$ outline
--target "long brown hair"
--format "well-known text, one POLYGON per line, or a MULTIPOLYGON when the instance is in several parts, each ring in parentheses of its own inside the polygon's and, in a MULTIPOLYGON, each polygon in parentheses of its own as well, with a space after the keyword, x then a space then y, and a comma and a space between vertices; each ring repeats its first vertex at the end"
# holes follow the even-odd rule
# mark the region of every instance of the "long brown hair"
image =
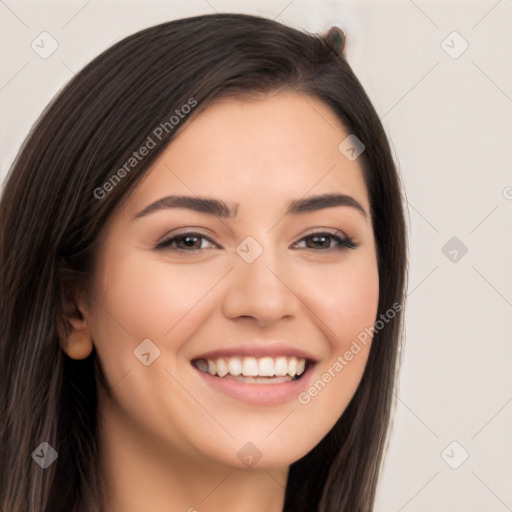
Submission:
MULTIPOLYGON (((94 270, 100 234, 117 206, 127 197, 177 131, 169 127, 153 139, 155 146, 133 171, 126 173, 99 199, 98 192, 155 130, 192 99, 197 103, 194 114, 220 96, 262 94, 287 89, 319 98, 333 110, 348 131, 362 141, 366 148, 360 159, 369 196, 378 258, 380 296, 377 317, 403 301, 406 282, 407 244, 400 181, 383 127, 365 91, 348 64, 342 50, 342 43, 330 34, 308 34, 264 18, 239 14, 214 14, 172 21, 137 32, 104 51, 71 80, 45 110, 25 141, 7 176, 1 199, 0 373, 1 377, 0 507, 3 512, 73 512, 102 510, 97 464, 96 396, 102 377, 95 351, 85 360, 71 360, 60 350, 58 325, 64 314, 65 297, 74 286, 86 286, 94 270), (58 461, 44 470, 30 456, 41 442, 48 442, 58 453, 58 461)), ((305 456, 291 465, 285 499, 284 512, 369 512, 372 508, 389 423, 402 328, 402 312, 398 312, 375 333, 363 378, 347 409, 325 438, 305 456)))

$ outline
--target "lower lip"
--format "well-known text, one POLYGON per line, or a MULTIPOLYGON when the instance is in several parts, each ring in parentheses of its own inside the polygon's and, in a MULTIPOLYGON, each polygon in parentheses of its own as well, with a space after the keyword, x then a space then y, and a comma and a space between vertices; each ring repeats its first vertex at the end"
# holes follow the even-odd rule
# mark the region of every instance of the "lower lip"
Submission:
POLYGON ((284 404, 297 399, 300 393, 307 389, 312 378, 312 370, 315 365, 311 364, 299 380, 282 383, 268 384, 255 384, 239 382, 233 379, 226 379, 210 375, 201 371, 194 367, 208 385, 215 390, 249 405, 263 405, 263 406, 284 404))

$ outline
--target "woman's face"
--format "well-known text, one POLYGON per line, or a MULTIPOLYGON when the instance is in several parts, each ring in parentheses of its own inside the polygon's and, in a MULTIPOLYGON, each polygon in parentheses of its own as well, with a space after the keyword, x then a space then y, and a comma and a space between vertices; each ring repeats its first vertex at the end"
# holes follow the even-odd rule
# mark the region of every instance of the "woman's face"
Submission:
POLYGON ((317 98, 282 92, 259 100, 219 100, 193 119, 160 156, 138 187, 108 224, 92 284, 93 300, 82 310, 113 396, 100 401, 100 414, 122 419, 114 424, 164 453, 205 459, 233 467, 277 468, 291 464, 311 450, 333 427, 354 394, 366 364, 371 339, 366 336, 366 346, 358 336, 375 323, 379 292, 377 262, 368 197, 359 160, 347 157, 338 147, 348 135, 330 109, 317 98), (351 197, 327 200, 315 198, 326 194, 351 197), (290 381, 292 375, 305 369, 300 379, 290 381), (242 371, 247 378, 234 376, 242 371))

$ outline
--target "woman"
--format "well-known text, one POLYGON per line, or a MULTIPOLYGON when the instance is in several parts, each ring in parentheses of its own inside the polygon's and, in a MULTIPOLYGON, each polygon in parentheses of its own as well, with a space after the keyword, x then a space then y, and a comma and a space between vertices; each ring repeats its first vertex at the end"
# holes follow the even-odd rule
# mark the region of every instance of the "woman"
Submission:
POLYGON ((371 511, 390 417, 400 335, 406 273, 406 237, 399 179, 380 120, 343 54, 344 36, 338 28, 316 37, 263 18, 237 14, 217 14, 174 21, 143 30, 114 45, 86 66, 51 103, 28 137, 10 171, 3 190, 1 233, 2 257, 1 331, 2 419, 2 510, 18 512, 169 510, 210 511, 371 511))

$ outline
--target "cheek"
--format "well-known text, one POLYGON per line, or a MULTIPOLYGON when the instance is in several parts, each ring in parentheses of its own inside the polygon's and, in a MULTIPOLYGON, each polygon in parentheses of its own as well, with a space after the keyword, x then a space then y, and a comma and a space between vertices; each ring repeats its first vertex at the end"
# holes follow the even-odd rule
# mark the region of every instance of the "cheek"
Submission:
POLYGON ((148 337, 162 338, 188 315, 210 291, 223 275, 222 269, 214 263, 201 266, 201 271, 193 264, 177 264, 163 260, 156 260, 141 253, 124 259, 120 264, 108 266, 100 279, 99 286, 104 306, 115 320, 127 331, 131 334, 133 339, 148 337))
POLYGON ((335 266, 327 266, 312 269, 310 273, 303 273, 302 289, 306 291, 307 303, 324 325, 323 330, 330 343, 333 352, 344 350, 357 335, 374 324, 377 312, 379 296, 379 279, 376 259, 373 253, 352 254, 350 260, 335 266))
POLYGON ((312 286, 312 276, 304 276, 303 289, 307 290, 308 306, 319 319, 319 326, 322 330, 329 345, 329 356, 317 365, 315 379, 309 389, 299 397, 299 403, 314 411, 322 411, 323 425, 333 425, 345 409, 353 396, 364 372, 371 344, 371 329, 374 325, 377 313, 379 296, 379 279, 376 259, 372 253, 353 259, 344 266, 322 270, 319 275, 317 268, 315 278, 317 285, 312 286))
POLYGON ((110 380, 114 380, 125 373, 134 363, 134 350, 145 339, 151 339, 161 351, 165 359, 169 354, 164 352, 179 350, 179 346, 174 346, 172 339, 191 335, 200 324, 205 307, 209 302, 209 293, 227 271, 216 263, 201 266, 201 272, 195 264, 178 265, 164 260, 156 260, 141 252, 129 256, 113 251, 105 257, 105 264, 97 274, 95 306, 90 322, 93 339, 106 373, 110 374, 110 380))

